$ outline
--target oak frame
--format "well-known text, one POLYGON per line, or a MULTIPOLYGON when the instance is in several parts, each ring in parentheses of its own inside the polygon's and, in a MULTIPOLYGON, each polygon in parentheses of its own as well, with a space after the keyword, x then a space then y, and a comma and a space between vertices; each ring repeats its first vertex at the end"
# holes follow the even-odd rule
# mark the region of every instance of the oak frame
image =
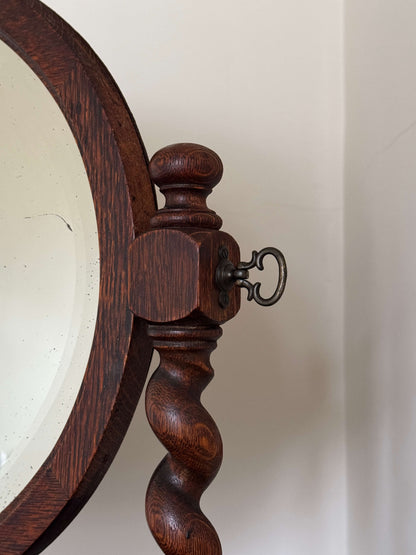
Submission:
POLYGON ((15 499, 0 514, 0 551, 2 555, 39 554, 73 519, 93 493, 115 456, 134 412, 147 375, 152 349, 146 330, 146 324, 130 311, 128 303, 128 249, 135 236, 149 230, 149 222, 155 211, 155 198, 147 167, 147 155, 132 116, 117 86, 105 67, 82 38, 56 14, 37 0, 6 0, 0 4, 0 38, 23 58, 47 87, 64 114, 76 140, 89 178, 97 219, 100 255, 100 284, 98 313, 93 344, 84 379, 73 409, 59 440, 37 474, 15 499))

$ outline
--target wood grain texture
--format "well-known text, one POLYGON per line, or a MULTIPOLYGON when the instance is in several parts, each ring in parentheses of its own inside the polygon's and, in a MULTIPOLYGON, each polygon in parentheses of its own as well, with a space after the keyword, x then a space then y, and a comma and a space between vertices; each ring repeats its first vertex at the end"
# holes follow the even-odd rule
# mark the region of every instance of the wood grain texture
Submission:
POLYGON ((0 515, 0 555, 35 554, 43 550, 74 517, 92 494, 111 462, 127 429, 145 380, 151 355, 151 344, 147 336, 145 324, 138 319, 134 319, 128 304, 128 249, 136 234, 147 230, 155 209, 154 195, 147 169, 147 158, 134 122, 121 94, 105 68, 82 38, 55 14, 37 0, 9 0, 0 2, 0 37, 24 59, 50 91, 68 121, 81 153, 89 179, 97 218, 100 254, 100 282, 99 305, 93 345, 85 376, 73 410, 63 432, 53 450, 31 482, 0 515))
POLYGON ((214 375, 209 360, 210 354, 222 332, 218 324, 233 317, 240 307, 240 291, 236 287, 230 293, 230 304, 225 308, 220 306, 218 289, 215 284, 215 271, 219 261, 219 248, 226 245, 235 264, 239 262, 239 249, 232 237, 218 230, 221 219, 206 207, 206 198, 222 175, 222 165, 215 153, 199 145, 180 143, 161 150, 152 159, 149 166, 150 175, 166 197, 166 206, 151 219, 152 230, 137 238, 130 248, 130 304, 134 312, 150 322, 149 334, 153 339, 153 344, 160 354, 160 364, 149 382, 146 395, 146 413, 152 429, 169 452, 157 468, 150 482, 146 498, 146 516, 153 535, 164 553, 168 555, 218 555, 222 554, 220 541, 213 526, 200 510, 201 495, 217 473, 222 459, 222 443, 217 427, 200 402, 201 393, 214 375), (143 270, 139 275, 135 269, 140 266, 143 270))
POLYGON ((160 354, 160 365, 149 382, 146 393, 146 412, 153 431, 169 452, 155 472, 149 484, 146 499, 146 515, 150 529, 163 552, 168 555, 218 555, 222 553, 219 539, 214 528, 201 511, 199 503, 202 494, 218 472, 222 459, 222 444, 219 432, 213 420, 200 403, 201 393, 214 375, 209 360, 210 354, 222 332, 219 326, 204 326, 191 324, 181 326, 161 325, 149 327, 149 334, 153 339, 153 344, 160 354))
POLYGON ((232 318, 240 309, 240 290, 236 287, 229 292, 230 304, 224 308, 218 302, 219 292, 215 284, 215 272, 219 259, 219 250, 221 246, 226 246, 235 265, 239 262, 240 254, 238 245, 230 235, 221 231, 190 228, 163 228, 146 233, 136 238, 130 248, 129 290, 131 307, 134 313, 140 317, 152 322, 168 322, 190 317, 209 320, 216 323, 222 323, 232 318))
POLYGON ((166 199, 166 204, 164 208, 158 211, 151 221, 152 227, 190 227, 214 229, 220 229, 223 220, 213 211, 206 206, 206 198, 211 193, 213 188, 221 179, 223 171, 222 162, 216 153, 203 146, 191 143, 178 143, 164 148, 155 153, 149 163, 149 171, 153 181, 160 189, 166 199))

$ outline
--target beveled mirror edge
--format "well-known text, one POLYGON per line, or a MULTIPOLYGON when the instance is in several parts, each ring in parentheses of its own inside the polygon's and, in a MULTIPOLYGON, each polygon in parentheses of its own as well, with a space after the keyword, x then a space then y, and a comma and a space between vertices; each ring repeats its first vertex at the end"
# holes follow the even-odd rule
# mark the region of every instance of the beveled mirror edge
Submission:
POLYGON ((90 181, 97 216, 101 263, 100 298, 94 342, 84 380, 71 415, 60 438, 39 472, 21 493, 0 515, 0 548, 2 555, 26 553, 31 554, 39 553, 69 524, 92 494, 108 468, 125 434, 144 384, 151 356, 151 348, 143 322, 133 317, 128 307, 127 292, 127 250, 135 235, 148 229, 149 221, 155 210, 154 192, 147 172, 147 156, 133 119, 118 88, 106 69, 82 38, 58 16, 38 0, 8 0, 0 6, 0 37, 28 63, 49 89, 67 119, 79 147, 90 181))

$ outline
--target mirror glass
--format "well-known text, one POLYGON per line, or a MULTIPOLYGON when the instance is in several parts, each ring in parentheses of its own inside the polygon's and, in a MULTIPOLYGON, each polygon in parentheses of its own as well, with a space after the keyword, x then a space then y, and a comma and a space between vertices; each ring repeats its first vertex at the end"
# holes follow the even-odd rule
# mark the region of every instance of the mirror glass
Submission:
POLYGON ((100 272, 98 238, 94 207, 88 180, 79 151, 68 124, 55 101, 41 81, 21 58, 4 43, 0 41, 0 353, 0 511, 4 509, 29 482, 53 448, 70 414, 86 368, 94 334, 97 309, 100 272))

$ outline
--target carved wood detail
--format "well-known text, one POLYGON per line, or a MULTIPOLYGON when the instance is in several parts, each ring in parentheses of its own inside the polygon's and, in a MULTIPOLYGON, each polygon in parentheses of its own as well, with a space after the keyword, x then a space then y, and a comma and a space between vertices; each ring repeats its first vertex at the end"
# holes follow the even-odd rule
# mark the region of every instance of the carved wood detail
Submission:
POLYGON ((222 551, 219 539, 212 525, 200 510, 199 502, 202 494, 217 474, 222 460, 222 441, 218 430, 213 420, 200 402, 201 393, 214 375, 209 361, 210 353, 216 346, 216 341, 222 333, 219 326, 201 326, 190 324, 181 326, 159 325, 149 327, 149 334, 153 339, 153 344, 160 354, 160 365, 150 380, 146 394, 146 413, 153 431, 168 451, 168 455, 162 461, 151 479, 146 496, 146 516, 153 535, 164 553, 170 555, 200 554, 220 555, 222 551))
POLYGON ((236 287, 229 292, 229 304, 221 306, 215 279, 221 248, 226 248, 235 266, 240 260, 239 248, 233 238, 220 230, 221 220, 218 215, 207 207, 205 200, 222 176, 222 162, 214 152, 199 145, 182 143, 164 148, 154 155, 149 165, 150 177, 166 197, 166 204, 151 220, 152 230, 136 238, 130 249, 130 307, 136 315, 150 322, 149 334, 160 355, 160 364, 149 383, 146 396, 146 412, 152 429, 169 452, 157 468, 149 484, 146 502, 146 515, 152 534, 166 555, 221 555, 221 545, 214 527, 201 511, 199 503, 202 494, 218 472, 222 457, 222 444, 219 432, 213 420, 200 403, 200 394, 214 375, 209 360, 210 354, 222 332, 219 325, 236 315, 240 305, 240 290, 236 287))
POLYGON ((157 212, 151 221, 152 227, 190 227, 218 229, 222 226, 222 219, 213 211, 207 208, 206 199, 214 187, 221 179, 223 172, 223 166, 221 160, 215 152, 203 146, 189 143, 179 143, 164 148, 157 152, 152 158, 149 165, 149 171, 153 181, 157 184, 166 199, 166 206, 157 212))

